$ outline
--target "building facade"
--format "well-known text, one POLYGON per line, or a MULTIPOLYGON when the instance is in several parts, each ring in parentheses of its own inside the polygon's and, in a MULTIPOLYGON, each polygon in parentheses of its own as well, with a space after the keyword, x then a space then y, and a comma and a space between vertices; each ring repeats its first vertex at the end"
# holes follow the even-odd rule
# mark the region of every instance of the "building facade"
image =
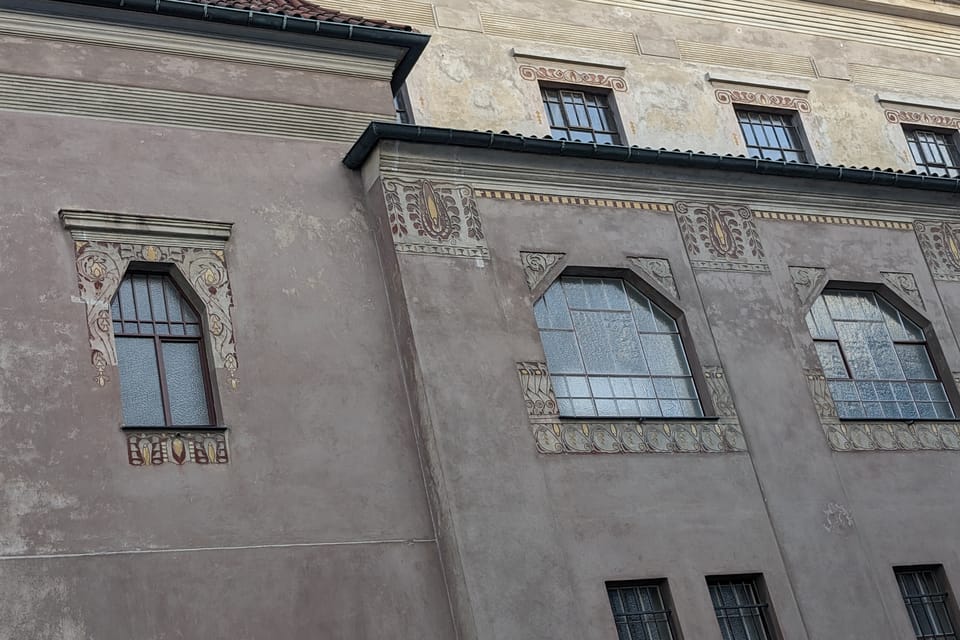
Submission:
POLYGON ((756 640, 955 638, 958 505, 960 314, 959 6, 946 1, 750 2, 583 0, 544 4, 329 2, 324 10, 304 2, 6 1, 0 14, 0 120, 7 148, 0 175, 0 364, 0 503, 0 638, 304 638, 756 640))

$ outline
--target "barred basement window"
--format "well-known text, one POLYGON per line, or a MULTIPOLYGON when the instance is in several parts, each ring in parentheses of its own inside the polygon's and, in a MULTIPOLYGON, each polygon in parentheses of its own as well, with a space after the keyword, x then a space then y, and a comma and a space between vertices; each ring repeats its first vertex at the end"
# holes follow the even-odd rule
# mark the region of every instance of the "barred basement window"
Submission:
POLYGON ((939 131, 910 128, 906 128, 905 133, 907 141, 918 170, 933 176, 960 178, 960 149, 957 142, 957 134, 939 131))
POLYGON ((665 604, 665 581, 619 584, 608 584, 607 589, 618 634, 618 640, 674 640, 675 637, 670 609, 665 604))
POLYGON ((823 292, 805 317, 840 418, 933 419, 954 419, 954 413, 944 388, 932 363, 924 334, 920 327, 877 294, 866 291, 842 291, 832 290, 823 292))
POLYGON ((723 640, 771 640, 768 604, 764 601, 757 577, 716 577, 706 579, 723 640))
POLYGON ((798 115, 789 113, 768 112, 742 108, 737 108, 736 114, 748 151, 748 156, 772 160, 790 161, 803 163, 808 161, 807 153, 804 147, 798 115))
POLYGON ((536 304, 534 309, 561 416, 662 417, 702 417, 703 413, 676 321, 626 281, 617 278, 563 277, 552 284, 536 304))
POLYGON ((895 569, 897 579, 917 640, 958 640, 948 606, 948 594, 941 584, 938 575, 943 570, 939 567, 910 567, 895 569))
POLYGON ((153 273, 126 273, 111 303, 111 310, 118 362, 124 425, 128 427, 208 427, 214 423, 212 393, 202 336, 203 328, 197 312, 168 275, 153 273))
POLYGON ((542 88, 543 103, 547 114, 553 138, 578 142, 593 142, 603 144, 621 144, 621 138, 607 93, 550 88, 542 88))

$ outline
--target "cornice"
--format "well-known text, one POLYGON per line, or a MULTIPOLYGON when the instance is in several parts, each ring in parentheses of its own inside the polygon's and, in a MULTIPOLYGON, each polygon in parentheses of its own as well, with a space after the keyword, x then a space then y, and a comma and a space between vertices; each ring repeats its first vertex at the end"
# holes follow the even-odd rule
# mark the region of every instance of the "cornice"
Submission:
POLYGON ((223 249, 231 234, 233 223, 136 214, 116 213, 64 209, 60 211, 59 216, 65 229, 69 231, 73 239, 79 241, 98 241, 223 249))

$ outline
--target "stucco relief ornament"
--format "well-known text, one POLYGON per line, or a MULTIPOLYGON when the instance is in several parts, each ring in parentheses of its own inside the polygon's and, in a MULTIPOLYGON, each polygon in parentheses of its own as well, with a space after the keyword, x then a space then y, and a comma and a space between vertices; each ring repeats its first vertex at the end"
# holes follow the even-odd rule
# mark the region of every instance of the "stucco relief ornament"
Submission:
POLYGON ((558 407, 550 376, 545 363, 539 362, 519 362, 517 367, 525 402, 530 419, 535 420, 546 418, 555 419, 559 417, 558 407))
POLYGON ((805 308, 809 306, 822 288, 826 280, 826 269, 813 267, 788 267, 795 287, 802 304, 805 308))
POLYGON ((581 85, 607 87, 619 92, 627 91, 627 84, 624 78, 620 76, 615 76, 592 72, 585 72, 569 69, 526 64, 520 64, 519 71, 521 78, 531 81, 544 80, 554 82, 560 82, 581 85))
POLYGON ((628 261, 646 275, 668 292, 675 299, 679 299, 673 273, 669 261, 662 258, 634 257, 628 257, 628 261))
POLYGON ((912 273, 887 272, 882 272, 883 281, 894 291, 914 306, 920 309, 926 309, 922 298, 915 278, 912 273))
POLYGON ((800 97, 777 94, 739 90, 717 89, 714 94, 718 102, 722 104, 739 104, 756 105, 795 110, 801 113, 811 113, 811 106, 807 99, 800 97))
POLYGON ((565 253, 555 252, 536 252, 520 251, 521 262, 529 289, 533 291, 565 256, 565 253))
POLYGON ((921 220, 915 220, 914 227, 921 249, 935 279, 950 281, 960 281, 960 224, 943 221, 921 220))
POLYGON ((703 203, 676 202, 675 207, 678 222, 692 266, 701 269, 745 271, 767 271, 764 253, 751 210, 744 206, 703 203))
POLYGON ((960 117, 943 114, 934 114, 925 112, 902 110, 904 109, 885 109, 884 115, 888 122, 893 124, 908 123, 923 124, 953 129, 960 129, 960 117))

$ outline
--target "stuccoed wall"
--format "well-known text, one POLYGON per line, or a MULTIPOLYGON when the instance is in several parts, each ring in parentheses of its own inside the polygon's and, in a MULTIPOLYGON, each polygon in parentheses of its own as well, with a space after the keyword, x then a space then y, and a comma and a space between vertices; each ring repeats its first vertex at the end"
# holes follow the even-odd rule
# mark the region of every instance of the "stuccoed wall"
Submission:
MULTIPOLYGON (((206 130, 189 122, 189 114, 209 114, 198 100, 211 97, 326 109, 326 117, 350 124, 353 112, 393 116, 388 82, 267 65, 230 63, 188 55, 164 55, 128 48, 7 35, 0 38, 0 74, 20 74, 25 82, 81 81, 107 98, 99 104, 80 90, 43 112, 4 93, 0 124, 5 150, 0 179, 0 434, 0 638, 42 640, 200 638, 392 638, 399 628, 412 637, 446 640, 452 637, 450 615, 376 249, 361 207, 359 178, 340 164, 347 140, 306 135, 309 119, 298 122, 300 138, 259 135, 258 126, 244 131, 206 130), (225 254, 233 292, 238 388, 217 379, 223 422, 228 428, 229 464, 137 467, 128 464, 116 368, 108 368, 106 386, 98 387, 78 284, 73 242, 56 215, 63 208, 137 213, 235 223, 225 254), (143 104, 120 113, 111 106, 134 90, 158 91, 161 107, 143 117, 184 117, 182 126, 152 126, 123 120, 143 104), (74 108, 101 108, 98 118, 71 116, 74 108)), ((244 107, 222 115, 224 125, 242 120, 244 107)), ((259 126, 283 121, 279 106, 259 126)))
POLYGON ((960 580, 956 530, 957 450, 840 451, 829 443, 805 371, 818 365, 804 318, 806 307, 790 267, 824 269, 817 286, 846 281, 884 287, 884 272, 911 273, 945 358, 944 383, 953 388, 951 372, 960 368, 960 351, 951 328, 958 322, 955 283, 932 278, 912 217, 946 217, 956 209, 956 196, 852 185, 389 142, 383 142, 364 170, 371 212, 380 228, 381 260, 397 273, 390 293, 411 384, 416 384, 419 428, 440 518, 440 537, 458 549, 446 564, 464 638, 615 637, 604 581, 667 578, 683 637, 720 640, 704 577, 718 574, 763 573, 783 639, 840 637, 896 640, 912 633, 891 567, 942 562, 950 581, 960 580), (749 452, 705 453, 546 453, 538 449, 516 363, 544 361, 531 306, 546 284, 530 289, 528 277, 553 279, 566 267, 629 269, 631 255, 669 260, 692 346, 703 367, 722 366, 749 452), (761 248, 756 271, 696 264, 679 221, 682 201, 748 206, 761 248), (459 224, 468 217, 469 192, 482 221, 483 239, 432 241, 411 226, 423 202, 416 195, 424 180, 452 198, 459 224), (565 254, 546 274, 525 267, 521 251, 565 254), (408 233, 390 230, 398 210, 389 202, 399 184, 408 233), (452 257, 444 248, 471 244, 488 249, 489 257, 452 257), (428 245, 411 253, 410 242, 428 245))

